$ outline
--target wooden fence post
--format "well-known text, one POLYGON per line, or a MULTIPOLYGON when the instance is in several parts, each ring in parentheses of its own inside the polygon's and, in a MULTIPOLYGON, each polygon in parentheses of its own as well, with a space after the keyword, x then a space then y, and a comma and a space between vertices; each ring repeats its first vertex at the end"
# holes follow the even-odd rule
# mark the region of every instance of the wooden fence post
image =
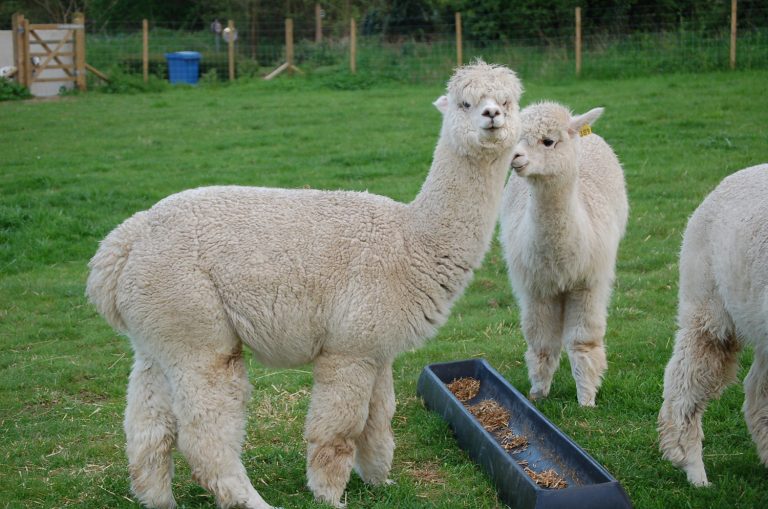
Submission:
POLYGON ((354 18, 350 18, 350 72, 354 75, 356 72, 356 38, 356 23, 354 18))
POLYGON ((287 60, 266 76, 263 78, 269 81, 284 71, 288 70, 289 74, 293 74, 293 72, 302 72, 294 64, 293 22, 292 18, 285 18, 285 42, 286 46, 285 51, 287 60))
POLYGON ((737 0, 731 0, 731 21, 730 44, 730 68, 735 70, 736 66, 736 50, 737 28, 737 0))
POLYGON ((80 28, 75 29, 75 78, 76 87, 81 91, 85 91, 87 87, 86 78, 85 32, 85 14, 77 12, 74 16, 73 20, 75 25, 80 25, 80 28))
POLYGON ((28 87, 31 87, 32 83, 33 67, 30 54, 30 22, 22 16, 20 27, 21 27, 20 36, 20 44, 23 49, 21 56, 24 59, 22 63, 24 72, 23 77, 23 84, 28 87))
POLYGON ((575 45, 575 72, 578 77, 581 73, 582 61, 582 40, 581 9, 580 7, 575 7, 575 39, 574 43, 575 45))
POLYGON ((292 74, 295 68, 294 63, 294 48, 293 25, 293 18, 286 18, 285 23, 285 33, 286 55, 286 62, 288 65, 288 70, 289 74, 292 74))
POLYGON ((463 64, 463 55, 462 26, 461 12, 455 12, 455 27, 456 41, 457 63, 459 67, 463 64))
POLYGON ((12 17, 12 34, 13 46, 14 64, 17 70, 16 75, 17 82, 21 85, 28 86, 26 82, 26 69, 29 60, 27 56, 27 47, 24 46, 23 33, 26 29, 24 17, 21 13, 15 13, 12 17))
POLYGON ((143 47, 142 51, 143 69, 143 79, 146 84, 148 82, 149 72, 149 53, 148 30, 148 20, 143 18, 142 23, 142 43, 143 47))
POLYGON ((228 40, 228 76, 230 81, 235 81, 235 28, 234 21, 230 19, 228 22, 229 37, 228 40))
POLYGON ((322 9, 320 3, 315 3, 315 15, 316 19, 315 28, 315 41, 317 44, 321 44, 323 39, 322 28, 322 9))

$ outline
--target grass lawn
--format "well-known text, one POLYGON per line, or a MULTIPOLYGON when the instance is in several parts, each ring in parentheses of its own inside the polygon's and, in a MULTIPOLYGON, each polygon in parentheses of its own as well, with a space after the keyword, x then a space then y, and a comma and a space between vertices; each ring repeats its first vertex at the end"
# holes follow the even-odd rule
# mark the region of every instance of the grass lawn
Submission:
MULTIPOLYGON (((181 88, 154 94, 130 95, 91 94, 48 101, 0 103, 0 444, 0 507, 137 508, 131 500, 122 429, 122 415, 131 355, 128 341, 113 332, 83 297, 86 265, 102 237, 125 218, 174 192, 203 185, 224 184, 366 190, 407 202, 414 197, 427 173, 441 118, 430 102, 442 92, 439 86, 389 85, 342 92, 312 81, 280 80, 215 87, 181 88)), ((545 97, 563 101, 579 112, 601 105, 607 110, 594 129, 611 143, 625 166, 631 209, 627 234, 621 246, 607 335, 609 369, 595 409, 579 408, 566 357, 556 375, 551 396, 537 406, 621 481, 637 508, 768 507, 768 480, 741 416, 742 389, 735 385, 710 405, 704 419, 704 457, 712 488, 695 489, 658 453, 655 421, 661 401, 663 369, 671 354, 675 326, 678 248, 688 215, 723 177, 743 167, 768 161, 768 102, 763 98, 768 72, 755 71, 638 78, 618 81, 574 81, 552 84, 526 83, 525 104, 545 97)), ((421 350, 401 355, 395 365, 397 408, 394 423, 397 447, 391 476, 397 485, 370 489, 353 475, 346 494, 350 508, 502 508, 489 481, 458 447, 446 423, 425 409, 415 394, 417 377, 427 363, 484 356, 514 385, 527 393, 524 345, 498 242, 494 242, 484 264, 442 331, 421 350)), ((243 457, 251 480, 268 502, 288 508, 318 508, 305 486, 302 428, 311 384, 310 368, 278 370, 264 368, 248 357, 254 390, 243 457)), ((174 492, 181 507, 213 507, 213 497, 192 482, 185 460, 177 458, 174 492)), ((752 358, 748 350, 742 357, 742 379, 752 358)))

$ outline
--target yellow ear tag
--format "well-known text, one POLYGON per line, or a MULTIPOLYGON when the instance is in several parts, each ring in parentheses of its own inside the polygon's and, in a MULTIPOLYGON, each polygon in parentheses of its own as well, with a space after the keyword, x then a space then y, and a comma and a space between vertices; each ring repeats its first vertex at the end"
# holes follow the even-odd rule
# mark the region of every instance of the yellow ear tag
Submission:
POLYGON ((593 133, 589 124, 585 124, 580 128, 579 132, 579 136, 584 137, 589 135, 593 133))

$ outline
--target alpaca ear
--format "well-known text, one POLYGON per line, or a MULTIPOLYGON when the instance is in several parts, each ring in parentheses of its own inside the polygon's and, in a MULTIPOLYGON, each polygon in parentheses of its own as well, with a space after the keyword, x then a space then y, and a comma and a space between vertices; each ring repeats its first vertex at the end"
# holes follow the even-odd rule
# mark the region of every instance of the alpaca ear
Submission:
POLYGON ((589 128, 604 112, 604 108, 599 107, 582 114, 571 118, 568 131, 570 136, 573 137, 578 133, 583 136, 592 132, 589 128))
POLYGON ((433 104, 440 112, 444 114, 447 112, 448 108, 448 98, 446 95, 442 95, 437 99, 433 102, 433 104))

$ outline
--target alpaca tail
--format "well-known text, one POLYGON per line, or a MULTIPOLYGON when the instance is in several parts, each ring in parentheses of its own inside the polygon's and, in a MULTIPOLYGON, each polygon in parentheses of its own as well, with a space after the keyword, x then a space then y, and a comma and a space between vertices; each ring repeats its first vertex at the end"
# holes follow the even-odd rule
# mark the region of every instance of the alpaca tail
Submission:
POLYGON ((127 261, 135 240, 139 237, 144 229, 146 212, 138 212, 118 226, 101 241, 98 250, 89 262, 90 271, 86 286, 86 294, 97 310, 113 328, 120 332, 127 333, 127 327, 119 311, 117 302, 118 294, 118 280, 127 261))

